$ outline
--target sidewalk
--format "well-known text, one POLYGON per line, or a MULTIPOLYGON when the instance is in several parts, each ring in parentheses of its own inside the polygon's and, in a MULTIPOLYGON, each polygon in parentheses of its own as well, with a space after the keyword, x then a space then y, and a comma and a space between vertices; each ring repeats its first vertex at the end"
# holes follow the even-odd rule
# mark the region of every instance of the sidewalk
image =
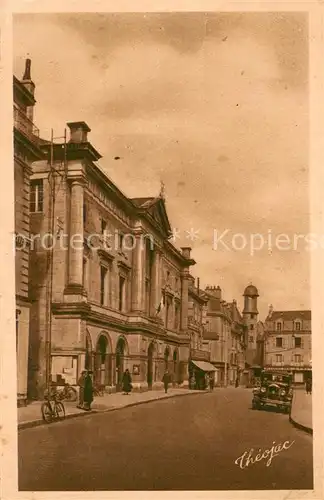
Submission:
POLYGON ((312 412, 312 395, 306 394, 305 390, 298 389, 294 390, 294 394, 293 398, 292 407, 290 415, 290 420, 296 427, 305 431, 313 435, 312 412))
MULTIPOLYGON (((99 397, 95 397, 91 411, 87 411, 81 410, 76 407, 77 403, 64 402, 66 419, 83 416, 95 413, 112 411, 126 407, 147 403, 151 401, 179 396, 199 394, 209 392, 203 391, 184 389, 178 389, 170 388, 167 394, 162 390, 142 392, 134 392, 127 396, 120 393, 109 394, 99 397)), ((21 407, 17 409, 18 413, 18 430, 46 424, 42 419, 41 410, 42 401, 38 401, 32 403, 25 407, 21 407)))

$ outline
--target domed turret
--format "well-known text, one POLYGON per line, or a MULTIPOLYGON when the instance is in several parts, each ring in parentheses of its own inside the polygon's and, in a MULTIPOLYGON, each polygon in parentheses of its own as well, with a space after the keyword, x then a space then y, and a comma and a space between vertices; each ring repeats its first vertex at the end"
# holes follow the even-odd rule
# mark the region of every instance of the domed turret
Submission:
POLYGON ((251 284, 247 286, 244 291, 243 296, 252 297, 259 297, 259 294, 257 288, 253 285, 251 284))

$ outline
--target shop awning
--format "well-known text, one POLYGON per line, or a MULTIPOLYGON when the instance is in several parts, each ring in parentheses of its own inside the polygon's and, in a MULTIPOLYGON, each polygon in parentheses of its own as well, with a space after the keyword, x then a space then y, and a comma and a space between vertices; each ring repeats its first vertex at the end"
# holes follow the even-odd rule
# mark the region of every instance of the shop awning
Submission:
POLYGON ((211 363, 203 361, 192 361, 193 364, 201 370, 207 372, 217 371, 217 369, 211 363))

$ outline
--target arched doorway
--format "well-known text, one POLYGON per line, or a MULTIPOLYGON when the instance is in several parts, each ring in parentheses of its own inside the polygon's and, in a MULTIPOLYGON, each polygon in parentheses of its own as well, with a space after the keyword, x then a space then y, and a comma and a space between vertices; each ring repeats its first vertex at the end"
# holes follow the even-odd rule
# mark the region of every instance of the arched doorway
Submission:
POLYGON ((173 354, 173 378, 174 384, 178 384, 179 382, 179 366, 178 353, 176 349, 173 354))
POLYGON ((169 359, 170 351, 169 347, 167 346, 165 350, 164 355, 165 370, 168 370, 169 359))
POLYGON ((101 334, 98 339, 96 347, 95 366, 95 383, 102 386, 111 385, 111 357, 110 344, 108 339, 105 334, 101 334))
POLYGON ((122 389, 122 379, 124 371, 124 360, 126 343, 124 338, 120 337, 117 343, 116 350, 116 391, 121 391, 122 389))
POLYGON ((148 351, 148 356, 147 375, 147 379, 148 389, 152 389, 153 382, 154 376, 153 377, 154 372, 153 368, 154 362, 154 352, 155 350, 154 345, 152 342, 149 346, 148 351))

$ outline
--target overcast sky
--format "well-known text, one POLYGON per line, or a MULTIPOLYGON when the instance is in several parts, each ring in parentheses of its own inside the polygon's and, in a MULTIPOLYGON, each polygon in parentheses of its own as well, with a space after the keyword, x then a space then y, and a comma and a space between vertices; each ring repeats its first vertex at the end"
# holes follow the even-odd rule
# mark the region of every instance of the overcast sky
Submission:
MULTIPOLYGON (((220 285, 226 300, 236 299, 241 309, 243 289, 252 281, 258 288, 260 317, 263 321, 271 302, 276 310, 310 308, 309 253, 301 239, 294 250, 291 244, 281 244, 281 251, 275 244, 270 252, 267 244, 252 256, 250 244, 240 251, 233 248, 232 239, 235 233, 242 233, 248 242, 251 234, 260 233, 266 239, 270 231, 274 238, 282 232, 292 239, 294 234, 309 233, 308 164, 308 59, 307 18, 300 14, 238 13, 222 14, 213 13, 145 14, 16 15, 14 26, 14 72, 21 79, 26 55, 32 59, 32 76, 36 86, 35 121, 44 138, 49 138, 52 127, 57 137, 63 135, 66 122, 84 120, 92 130, 88 138, 103 156, 99 164, 124 193, 130 197, 158 195, 161 178, 165 184, 167 209, 172 226, 179 229, 181 237, 176 240, 176 246, 193 246, 192 256, 198 261, 192 273, 201 278, 201 287, 209 284, 220 285), (213 249, 214 236, 228 230, 222 241, 213 249), (197 230, 195 242, 185 237, 191 229, 197 230)), ((237 237, 233 246, 240 247, 243 237, 237 237)))

